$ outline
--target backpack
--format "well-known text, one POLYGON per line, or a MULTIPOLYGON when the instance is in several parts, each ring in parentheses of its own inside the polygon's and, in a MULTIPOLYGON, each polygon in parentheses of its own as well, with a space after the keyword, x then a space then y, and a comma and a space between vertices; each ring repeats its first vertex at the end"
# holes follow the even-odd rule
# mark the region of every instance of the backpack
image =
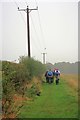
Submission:
POLYGON ((55 74, 56 76, 60 75, 60 71, 56 71, 55 74))
POLYGON ((48 71, 47 76, 49 77, 53 77, 53 72, 52 71, 48 71))

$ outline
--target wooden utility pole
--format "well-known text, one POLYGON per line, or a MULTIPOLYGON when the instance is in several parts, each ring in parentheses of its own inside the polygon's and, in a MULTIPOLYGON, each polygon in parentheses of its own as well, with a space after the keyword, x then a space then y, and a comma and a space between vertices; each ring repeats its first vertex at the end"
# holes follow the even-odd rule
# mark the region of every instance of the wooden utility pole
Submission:
POLYGON ((19 8, 18 6, 18 11, 25 11, 27 14, 27 32, 28 44, 28 57, 31 57, 30 48, 30 33, 29 20, 29 13, 33 10, 38 10, 38 6, 36 9, 29 9, 28 5, 26 9, 19 9, 19 8))

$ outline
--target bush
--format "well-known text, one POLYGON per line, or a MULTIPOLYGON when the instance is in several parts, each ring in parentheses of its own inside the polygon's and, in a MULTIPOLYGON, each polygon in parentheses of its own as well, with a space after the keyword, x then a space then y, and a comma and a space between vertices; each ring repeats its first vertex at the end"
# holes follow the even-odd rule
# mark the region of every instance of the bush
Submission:
POLYGON ((27 67, 29 74, 31 80, 35 75, 35 77, 39 77, 42 76, 45 71, 45 65, 44 65, 40 62, 35 60, 32 58, 24 57, 20 57, 20 63, 22 63, 23 64, 26 69, 27 67))
POLYGON ((34 59, 26 57, 20 57, 20 59, 18 60, 20 60, 19 64, 5 61, 2 62, 2 75, 3 81, 2 79, 3 93, 2 98, 3 102, 2 107, 3 114, 7 116, 9 114, 12 112, 13 112, 13 109, 10 113, 10 109, 8 108, 11 108, 12 104, 15 102, 13 98, 14 96, 14 94, 19 94, 23 96, 24 96, 26 92, 28 96, 29 97, 33 97, 38 91, 39 90, 37 86, 33 85, 34 86, 29 89, 26 89, 25 85, 30 82, 31 82, 34 77, 36 77, 41 78, 45 70, 45 66, 40 62, 39 61, 35 61, 34 59))
POLYGON ((3 101, 2 104, 3 102, 2 107, 3 114, 7 116, 9 114, 8 111, 10 105, 11 105, 13 101, 12 97, 13 98, 14 91, 15 91, 14 87, 13 80, 15 76, 15 71, 12 70, 11 63, 9 62, 4 61, 3 63, 2 61, 2 66, 3 64, 2 68, 3 72, 2 73, 2 80, 3 78, 2 82, 3 92, 2 90, 3 95, 2 93, 2 99, 3 101))
POLYGON ((2 69, 2 62, 0 60, 0 72, 2 69))

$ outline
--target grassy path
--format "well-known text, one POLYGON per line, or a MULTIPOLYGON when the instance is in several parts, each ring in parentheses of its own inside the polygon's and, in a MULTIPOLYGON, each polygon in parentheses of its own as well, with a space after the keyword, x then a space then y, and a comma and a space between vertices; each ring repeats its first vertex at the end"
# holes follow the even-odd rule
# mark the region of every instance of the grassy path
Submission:
POLYGON ((78 110, 77 98, 76 91, 72 91, 70 87, 62 80, 61 80, 60 84, 56 86, 55 84, 49 84, 45 83, 43 84, 43 88, 41 89, 43 89, 42 93, 40 97, 36 97, 35 100, 30 102, 30 101, 25 103, 25 106, 23 106, 18 117, 21 118, 77 118, 78 110))

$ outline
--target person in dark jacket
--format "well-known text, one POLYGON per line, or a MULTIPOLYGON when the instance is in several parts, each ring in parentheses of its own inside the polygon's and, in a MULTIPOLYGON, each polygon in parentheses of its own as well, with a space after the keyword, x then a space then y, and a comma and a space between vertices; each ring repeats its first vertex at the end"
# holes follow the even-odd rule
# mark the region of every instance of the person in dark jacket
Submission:
POLYGON ((51 69, 47 71, 46 71, 45 75, 46 79, 46 82, 49 83, 49 79, 51 79, 51 83, 55 82, 54 81, 54 73, 51 69))
POLYGON ((47 77, 48 69, 45 74, 47 84, 49 82, 48 75, 47 77))
POLYGON ((59 84, 60 72, 61 71, 57 70, 55 72, 56 81, 56 85, 58 85, 59 84))

